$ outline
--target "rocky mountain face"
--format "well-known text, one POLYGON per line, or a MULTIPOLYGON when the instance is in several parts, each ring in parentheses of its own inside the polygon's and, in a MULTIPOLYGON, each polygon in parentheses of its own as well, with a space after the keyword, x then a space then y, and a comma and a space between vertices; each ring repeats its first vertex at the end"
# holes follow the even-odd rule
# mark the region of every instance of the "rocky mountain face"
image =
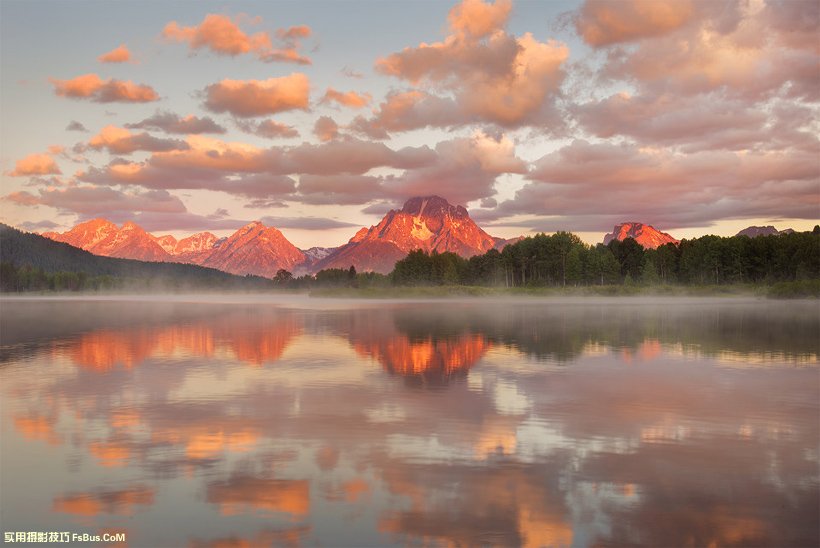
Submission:
POLYGON ((790 228, 785 229, 781 231, 772 226, 750 226, 738 232, 735 236, 747 236, 751 238, 762 236, 776 235, 793 233, 795 231, 790 228))
POLYGON ((104 219, 95 219, 80 224, 65 233, 45 232, 43 236, 81 248, 97 255, 157 262, 179 262, 211 267, 231 273, 241 275, 251 274, 269 277, 273 277, 279 268, 291 269, 305 261, 305 255, 289 242, 277 229, 266 227, 257 221, 240 229, 230 237, 221 240, 209 232, 201 232, 179 240, 170 235, 156 237, 130 221, 121 227, 104 219))
POLYGON ((67 243, 95 254, 104 256, 156 262, 170 262, 172 258, 171 254, 160 244, 157 238, 149 234, 136 224, 129 222, 120 227, 104 219, 94 219, 76 226, 68 232, 60 234, 52 232, 47 232, 42 235, 56 241, 67 243))
POLYGON ((251 274, 268 277, 273 277, 279 269, 293 271, 295 266, 305 263, 305 255, 284 237, 278 229, 264 226, 261 222, 255 221, 241 228, 226 240, 219 242, 203 260, 202 265, 235 274, 251 274))
POLYGON ((647 249, 655 249, 668 243, 679 244, 679 240, 664 232, 659 231, 652 226, 637 222, 626 222, 615 226, 612 233, 606 234, 603 242, 605 246, 614 240, 622 241, 627 238, 633 238, 642 246, 647 249))
POLYGON ((378 225, 360 229, 348 243, 340 247, 316 264, 316 270, 327 268, 349 268, 352 264, 359 271, 391 272, 396 261, 405 257, 410 250, 421 249, 428 252, 453 252, 465 257, 483 253, 506 242, 492 237, 475 224, 464 207, 451 205, 443 198, 435 196, 413 198, 407 201, 401 210, 390 210, 378 225))

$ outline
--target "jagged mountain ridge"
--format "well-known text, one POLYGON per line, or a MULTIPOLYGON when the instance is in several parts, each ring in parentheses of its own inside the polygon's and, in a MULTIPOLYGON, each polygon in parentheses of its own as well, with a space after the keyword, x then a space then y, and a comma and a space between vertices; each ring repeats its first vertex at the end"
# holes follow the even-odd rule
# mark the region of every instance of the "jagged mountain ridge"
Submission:
POLYGON ((345 245, 335 248, 314 247, 304 251, 297 248, 278 230, 256 221, 241 228, 229 237, 219 239, 209 232, 201 232, 179 240, 170 235, 154 236, 130 221, 119 227, 106 219, 94 219, 80 224, 65 233, 45 232, 43 236, 81 248, 98 255, 158 262, 175 262, 201 265, 240 275, 251 274, 272 278, 281 267, 296 274, 315 272, 327 268, 348 268, 352 266, 361 271, 390 272, 397 261, 415 249, 441 252, 450 251, 466 257, 482 253, 493 248, 499 249, 515 241, 492 237, 475 224, 464 207, 452 205, 438 195, 408 199, 401 210, 391 210, 377 225, 360 229, 345 245))
POLYGON ((409 198, 401 210, 390 210, 380 223, 369 228, 362 228, 344 245, 340 247, 316 264, 316 269, 331 268, 347 268, 352 265, 359 271, 372 271, 384 273, 391 271, 396 262, 413 250, 420 249, 430 252, 453 252, 465 257, 483 253, 502 244, 475 224, 463 206, 455 206, 438 196, 409 198))
POLYGON ((94 219, 78 225, 65 233, 47 232, 41 235, 52 240, 69 244, 101 256, 133 259, 154 262, 167 262, 193 264, 212 268, 238 275, 255 275, 271 277, 281 268, 290 269, 305 262, 305 255, 286 239, 277 229, 268 227, 257 221, 242 227, 230 237, 221 239, 209 232, 200 232, 179 240, 170 235, 156 237, 129 221, 120 227, 105 219, 94 219))
POLYGON ((626 222, 615 226, 612 232, 605 235, 603 242, 605 246, 614 240, 622 241, 627 238, 631 238, 635 240, 642 246, 647 249, 655 249, 668 243, 679 244, 679 240, 664 232, 658 230, 652 226, 638 222, 626 222))
POLYGON ((738 232, 735 236, 747 236, 751 238, 755 238, 761 236, 788 234, 793 233, 794 229, 788 228, 783 230, 779 230, 770 225, 768 226, 750 226, 738 232))

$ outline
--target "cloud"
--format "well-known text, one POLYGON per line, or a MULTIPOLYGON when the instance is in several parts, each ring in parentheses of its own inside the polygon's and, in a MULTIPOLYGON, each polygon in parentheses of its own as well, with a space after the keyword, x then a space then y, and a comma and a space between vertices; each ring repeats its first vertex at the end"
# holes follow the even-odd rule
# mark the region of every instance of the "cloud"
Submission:
POLYGON ((375 197, 383 195, 382 177, 363 175, 347 175, 302 175, 299 182, 298 193, 294 198, 303 203, 314 205, 356 205, 371 202, 375 197))
POLYGON ((667 149, 645 148, 632 145, 576 141, 568 146, 546 155, 536 162, 528 176, 532 182, 516 192, 515 198, 501 203, 496 210, 497 218, 520 214, 532 214, 541 217, 555 216, 564 217, 564 228, 606 230, 614 222, 633 220, 669 227, 702 226, 721 219, 733 219, 770 217, 816 218, 816 205, 820 199, 820 171, 815 160, 817 151, 701 151, 689 154, 676 153, 667 149))
POLYGON ((672 95, 650 96, 632 96, 623 92, 604 99, 575 106, 571 110, 585 129, 598 137, 605 138, 628 136, 639 142, 655 146, 660 144, 681 146, 687 151, 727 148, 733 150, 755 147, 759 144, 773 145, 775 141, 773 133, 765 130, 769 117, 765 110, 755 108, 746 102, 735 99, 725 99, 719 96, 710 96, 696 99, 672 95))
POLYGON ((54 86, 56 95, 76 99, 88 99, 95 102, 104 103, 114 102, 141 103, 159 100, 159 96, 154 89, 146 85, 113 79, 102 80, 97 74, 89 73, 69 80, 49 79, 54 86))
POLYGON ((66 131, 73 131, 86 132, 88 131, 86 127, 81 123, 77 121, 73 120, 66 126, 66 131))
POLYGON ((304 25, 277 30, 277 36, 280 42, 275 49, 269 32, 259 32, 249 35, 239 27, 241 17, 232 18, 226 15, 208 14, 198 26, 181 26, 175 21, 168 22, 161 35, 169 40, 188 44, 191 51, 207 49, 219 55, 234 56, 251 53, 264 62, 280 61, 306 65, 312 64, 310 59, 298 53, 300 39, 310 36, 312 30, 304 25))
POLYGON ((221 134, 226 133, 226 129, 217 123, 211 117, 199 117, 192 115, 181 117, 175 113, 164 111, 157 111, 154 115, 139 122, 135 123, 125 124, 125 127, 135 129, 153 129, 175 134, 195 134, 208 133, 221 134))
POLYGON ((209 110, 220 113, 227 112, 239 117, 250 117, 274 114, 285 111, 298 109, 307 110, 309 102, 308 98, 310 86, 307 76, 300 73, 294 73, 288 76, 263 80, 224 80, 206 87, 204 91, 206 99, 204 106, 209 110))
POLYGON ((487 4, 479 0, 463 0, 460 4, 454 7, 448 15, 448 23, 453 32, 460 36, 472 38, 481 38, 501 29, 505 26, 512 8, 512 0, 497 0, 492 4, 487 4))
POLYGON ((186 208, 178 197, 172 195, 165 190, 130 191, 124 192, 109 187, 86 185, 73 185, 63 188, 53 188, 39 189, 38 194, 22 191, 10 194, 4 198, 19 205, 44 205, 63 211, 89 216, 110 216, 117 212, 149 211, 171 213, 175 214, 185 212, 186 208))
POLYGON ((61 174, 62 172, 50 154, 31 154, 16 162, 14 170, 7 175, 18 177, 23 176, 39 175, 61 174))
POLYGON ((460 138, 437 143, 435 162, 417 169, 409 169, 403 175, 386 179, 383 187, 390 195, 405 198, 428 195, 439 195, 455 203, 467 203, 474 200, 489 197, 495 194, 495 181, 497 176, 504 173, 527 173, 527 164, 516 156, 513 143, 506 137, 494 138, 478 130, 469 138, 460 138))
POLYGON ((61 227, 61 225, 49 220, 42 220, 44 221, 32 222, 29 221, 18 224, 19 228, 31 232, 40 232, 53 230, 61 227))
POLYGON ((662 35, 679 28, 692 20, 696 14, 698 2, 689 0, 586 0, 574 20, 578 34, 589 44, 597 47, 662 35))
POLYGON ((338 228, 344 228, 357 227, 360 225, 340 221, 333 219, 313 217, 309 216, 293 218, 273 216, 267 216, 260 219, 263 224, 279 228, 285 228, 309 230, 330 230, 338 228))
POLYGON ((328 103, 335 102, 341 105, 356 109, 365 107, 369 104, 373 97, 368 93, 360 94, 354 91, 342 92, 336 90, 332 88, 328 88, 320 103, 328 103))
POLYGON ((299 136, 299 132, 292 126, 277 122, 273 120, 264 120, 258 123, 245 120, 236 120, 236 125, 244 132, 272 139, 277 138, 294 138, 299 136))
POLYGON ((106 149, 113 154, 129 154, 136 151, 149 151, 154 152, 174 150, 184 150, 190 147, 185 141, 172 139, 162 139, 151 136, 147 132, 133 133, 126 129, 110 125, 103 128, 100 133, 90 139, 88 145, 95 150, 106 149))
POLYGON ((322 142, 331 141, 339 136, 338 126, 332 118, 327 116, 323 116, 316 120, 314 127, 314 133, 322 142))
POLYGON ((121 44, 117 48, 98 57, 98 61, 102 63, 123 63, 131 60, 131 54, 125 44, 121 44))
MULTIPOLYGON (((418 113, 427 115, 418 119, 405 118, 407 125, 414 128, 451 126, 476 122, 491 123, 506 127, 553 124, 558 123, 554 103, 564 78, 562 67, 570 54, 567 45, 555 41, 539 42, 529 32, 520 37, 511 36, 503 30, 509 11, 509 1, 490 5, 479 1, 467 0, 451 10, 449 20, 451 33, 442 41, 410 47, 376 61, 377 71, 427 88, 423 95, 417 88, 402 96, 414 105, 424 98, 428 107, 418 113)), ((384 120, 390 112, 378 111, 373 122, 377 126, 390 127, 384 120)))
POLYGON ((816 101, 820 96, 820 74, 817 69, 818 44, 804 39, 805 35, 795 20, 795 13, 810 20, 813 12, 818 19, 818 7, 804 7, 811 2, 759 3, 727 2, 656 2, 634 0, 615 3, 588 1, 578 13, 579 31, 606 53, 600 76, 609 81, 623 80, 638 86, 640 94, 690 96, 718 92, 733 97, 756 101, 763 100, 779 94, 789 98, 816 101), (665 18, 675 24, 658 25, 654 18, 665 18), (632 42, 629 48, 618 44, 624 41, 632 42), (630 25, 621 25, 628 18, 630 25), (599 14, 597 19, 588 14, 599 14), (617 17, 606 14, 619 13, 617 17))
POLYGON ((345 66, 340 70, 341 74, 347 77, 351 78, 360 79, 364 77, 363 73, 355 70, 347 66, 345 66))

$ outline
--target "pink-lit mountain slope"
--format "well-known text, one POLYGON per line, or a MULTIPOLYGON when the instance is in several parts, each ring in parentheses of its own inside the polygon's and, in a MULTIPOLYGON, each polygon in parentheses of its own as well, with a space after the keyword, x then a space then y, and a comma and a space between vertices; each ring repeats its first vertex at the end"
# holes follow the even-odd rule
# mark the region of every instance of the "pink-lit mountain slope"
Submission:
POLYGON ((654 249, 668 243, 679 244, 679 240, 664 232, 659 231, 652 226, 637 222, 627 222, 615 226, 612 233, 606 234, 603 242, 605 245, 616 239, 622 241, 627 238, 633 238, 643 247, 649 249, 654 249))
POLYGON ((453 252, 465 257, 483 253, 492 248, 502 247, 507 241, 490 236, 473 221, 464 207, 452 205, 439 196, 409 198, 401 210, 390 210, 378 225, 360 229, 350 241, 316 263, 313 270, 329 268, 349 268, 352 264, 359 271, 391 272, 396 261, 405 257, 408 252, 418 249, 430 252, 453 252))

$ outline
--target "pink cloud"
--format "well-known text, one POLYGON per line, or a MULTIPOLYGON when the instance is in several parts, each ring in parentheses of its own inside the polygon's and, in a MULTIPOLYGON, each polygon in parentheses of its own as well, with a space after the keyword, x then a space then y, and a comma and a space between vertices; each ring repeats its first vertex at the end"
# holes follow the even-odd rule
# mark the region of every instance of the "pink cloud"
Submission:
POLYGON ((314 133, 320 141, 324 142, 332 140, 338 137, 339 133, 337 124, 331 117, 323 116, 316 120, 314 128, 314 133))
POLYGON ((208 14, 198 26, 181 26, 175 21, 169 22, 163 30, 162 34, 165 38, 179 42, 187 43, 192 50, 206 48, 218 54, 235 56, 253 51, 265 51, 271 49, 270 37, 265 31, 249 35, 240 29, 237 23, 228 16, 215 14, 208 14))
POLYGON ((204 91, 206 99, 205 107, 214 112, 227 112, 240 117, 251 117, 272 114, 289 110, 308 110, 310 84, 306 75, 299 73, 294 73, 288 76, 263 80, 224 80, 206 87, 204 91))
POLYGON ((696 1, 689 0, 586 0, 575 20, 575 25, 579 35, 589 44, 595 46, 605 46, 638 39, 662 35, 679 28, 692 20, 696 13, 696 1))
MULTIPOLYGON (((425 91, 413 90, 407 93, 423 93, 428 103, 451 102, 453 109, 428 109, 428 113, 440 110, 448 111, 445 120, 429 117, 415 119, 414 127, 440 127, 477 122, 492 123, 507 127, 542 125, 556 120, 554 102, 564 78, 563 65, 570 55, 567 46, 556 41, 540 42, 529 33, 519 37, 511 36, 503 30, 509 11, 509 2, 486 4, 477 0, 468 0, 452 9, 450 16, 451 34, 442 41, 410 47, 376 61, 376 71, 407 81, 414 85, 425 85, 425 91)), ((383 113, 377 112, 372 124, 387 126, 381 119, 383 113)))
POLYGON ((372 96, 368 93, 361 94, 353 91, 345 92, 338 91, 332 88, 328 88, 321 101, 324 103, 335 102, 341 105, 356 109, 366 107, 372 99, 372 96))
POLYGON ((89 147, 97 150, 106 149, 113 154, 129 154, 136 151, 153 151, 183 150, 189 148, 188 144, 184 141, 171 139, 162 139, 151 136, 147 132, 133 133, 126 129, 111 125, 103 128, 100 133, 91 138, 88 143, 89 147))
POLYGON ((244 132, 272 139, 277 138, 294 138, 299 136, 299 132, 292 126, 277 122, 273 120, 264 120, 258 123, 246 120, 237 120, 236 125, 244 132))
POLYGON ((181 117, 175 113, 158 111, 152 116, 136 123, 125 124, 125 127, 136 129, 152 129, 177 134, 225 133, 226 129, 209 117, 199 117, 192 115, 181 117))
POLYGON ((18 177, 23 176, 39 175, 62 174, 60 169, 50 154, 31 154, 16 162, 14 170, 7 175, 18 177))
POLYGON ((512 0, 497 0, 492 4, 487 4, 480 0, 464 0, 451 10, 448 17, 449 26, 455 34, 475 38, 481 38, 504 28, 512 8, 512 0))
POLYGON ((98 61, 104 63, 123 63, 131 60, 131 56, 130 52, 125 44, 121 44, 120 46, 98 57, 98 61))
POLYGON ((156 101, 159 97, 155 90, 149 86, 141 84, 136 84, 130 81, 122 81, 114 79, 103 80, 98 75, 91 73, 68 80, 50 79, 55 88, 55 93, 59 96, 80 99, 89 99, 95 102, 105 103, 112 102, 123 102, 140 103, 156 101))
POLYGON ((275 48, 269 33, 263 31, 249 35, 238 26, 242 17, 232 18, 226 15, 208 14, 198 26, 181 26, 175 21, 169 22, 163 30, 162 35, 166 39, 187 44, 191 50, 208 49, 216 54, 234 56, 251 53, 261 60, 266 62, 277 61, 308 65, 312 61, 298 52, 299 40, 311 35, 311 29, 304 25, 277 30, 277 36, 281 43, 275 48))
POLYGON ((576 140, 570 145, 546 155, 536 162, 528 176, 531 182, 517 192, 514 199, 500 204, 495 213, 496 218, 517 214, 531 214, 541 216, 563 216, 566 227, 576 227, 569 219, 581 216, 586 218, 587 227, 597 224, 594 229, 608 229, 613 220, 652 222, 668 227, 701 226, 719 219, 774 217, 816 218, 817 204, 820 200, 820 172, 816 160, 816 151, 703 151, 687 154, 676 153, 664 148, 644 148, 631 145, 596 144, 576 140))

